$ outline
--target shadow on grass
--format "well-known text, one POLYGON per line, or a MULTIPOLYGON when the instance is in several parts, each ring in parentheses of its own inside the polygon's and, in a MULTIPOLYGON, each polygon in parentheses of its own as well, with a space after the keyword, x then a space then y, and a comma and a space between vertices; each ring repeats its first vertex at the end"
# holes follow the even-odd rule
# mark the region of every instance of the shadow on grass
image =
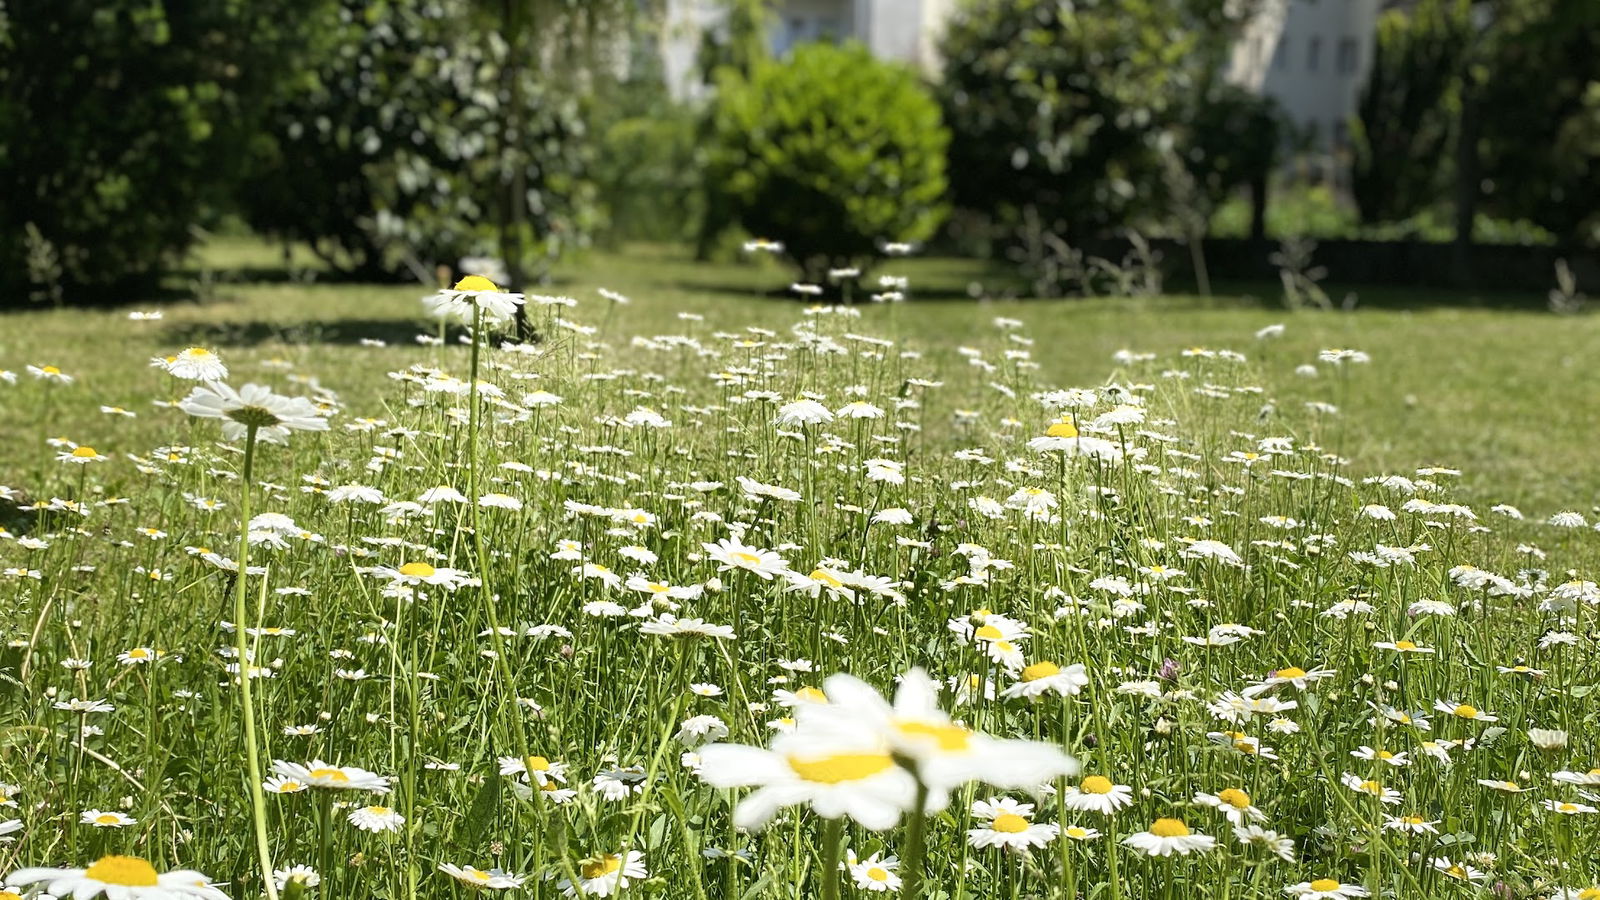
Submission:
MULTIPOLYGON (((358 345, 365 341, 376 340, 388 345, 415 346, 418 334, 432 334, 416 321, 397 318, 348 318, 344 319, 290 323, 257 320, 205 323, 185 323, 172 325, 164 332, 173 343, 198 346, 247 347, 273 343, 293 344, 358 345)), ((453 331, 445 338, 453 342, 457 335, 453 331)))

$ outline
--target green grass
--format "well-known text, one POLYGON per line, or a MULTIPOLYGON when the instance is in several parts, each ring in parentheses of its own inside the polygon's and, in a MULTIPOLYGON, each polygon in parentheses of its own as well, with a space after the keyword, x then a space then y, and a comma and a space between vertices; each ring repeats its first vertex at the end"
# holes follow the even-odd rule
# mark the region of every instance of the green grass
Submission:
MULTIPOLYGON (((159 321, 129 321, 128 309, 13 313, 0 343, 0 435, 0 837, 0 877, 36 882, 23 866, 64 867, 125 886, 154 869, 196 868, 220 886, 206 897, 260 898, 265 867, 312 866, 324 881, 309 897, 429 900, 469 896, 440 866, 500 867, 524 880, 514 895, 555 900, 563 880, 603 881, 612 856, 643 854, 624 899, 834 900, 838 858, 898 857, 907 900, 1265 900, 1338 882, 1402 900, 1585 897, 1600 877, 1600 733, 1593 421, 1594 320, 1515 311, 1493 296, 1392 294, 1352 313, 1287 313, 1248 296, 989 302, 956 299, 1007 274, 956 260, 911 260, 882 267, 912 279, 910 303, 815 311, 781 296, 788 274, 773 264, 701 265, 659 246, 596 254, 559 272, 549 290, 579 305, 529 307, 541 345, 423 344, 422 288, 263 280, 277 265, 270 247, 217 242, 195 270, 203 302, 161 304, 159 321), (158 404, 193 390, 149 363, 193 345, 220 353, 230 381, 315 400, 329 427, 291 432, 286 447, 219 441, 222 422, 158 404), (271 761, 370 769, 389 791, 260 788, 271 761), (1123 842, 1177 819, 1217 844, 1169 860, 1123 842), (945 690, 887 713, 874 698, 920 667, 945 690), (1249 805, 1292 859, 1237 834, 1223 814, 1249 805), (1096 774, 1131 790, 1115 816, 1079 808, 1096 774), (778 422, 808 393, 839 416, 823 423, 778 422), (1048 408, 1035 395, 1073 386, 1095 389, 1080 409, 1048 408), (797 791, 764 829, 759 800, 773 784, 797 791), (981 845, 1021 833, 1044 844, 1026 854, 981 845), (669 613, 733 632, 684 637, 669 613), (1330 347, 1365 351, 1371 364, 1319 362, 1330 347), (380 503, 335 501, 335 487, 380 490, 380 503), (701 747, 692 725, 727 731, 721 749, 701 747), (64 385, 26 373, 48 364, 76 379, 64 385), (1562 510, 1584 514, 1584 528, 1545 522, 1562 510), (248 696, 228 663, 249 659, 248 696), (1527 512, 1520 522, 1489 508, 1503 501, 1527 512), (881 415, 844 418, 853 400, 881 415), (1095 828, 1082 842, 1049 830, 1095 828), (1433 831, 1395 830, 1410 815, 1433 831), (84 823, 114 811, 132 823, 84 823)), ((875 879, 865 861, 842 880, 852 898, 875 879)))
MULTIPOLYGON (((1362 300, 1355 313, 1289 313, 1280 308, 1273 285, 1229 284, 1230 296, 995 302, 937 299, 897 309, 898 326, 910 340, 950 343, 983 331, 997 315, 1027 320, 1044 381, 1094 383, 1111 373, 1113 352, 1195 346, 1235 349, 1283 371, 1313 360, 1320 348, 1347 347, 1369 352, 1384 376, 1362 380, 1336 401, 1324 383, 1283 378, 1268 399, 1287 405, 1315 398, 1343 403, 1359 425, 1346 449, 1372 468, 1404 468, 1420 461, 1465 469, 1465 492, 1477 502, 1493 503, 1514 495, 1536 513, 1600 504, 1600 468, 1593 465, 1595 405, 1592 367, 1600 352, 1600 319, 1550 316, 1533 299, 1467 292, 1331 285, 1328 293, 1337 299, 1354 290, 1362 300), (1288 327, 1284 339, 1258 343, 1252 333, 1280 321, 1288 327)), ((337 389, 374 390, 382 373, 367 362, 402 358, 354 345, 365 336, 405 345, 421 325, 417 286, 227 282, 236 269, 272 271, 282 263, 280 251, 259 242, 232 239, 210 249, 201 259, 214 274, 214 301, 165 305, 161 323, 128 323, 123 310, 10 314, 0 347, 3 368, 77 357, 77 369, 102 391, 97 402, 133 406, 138 399, 115 393, 116 373, 187 343, 211 345, 245 361, 280 355, 328 374, 337 389)), ((595 254, 559 271, 551 291, 593 301, 598 286, 620 291, 636 301, 615 314, 610 327, 630 333, 676 333, 680 310, 710 315, 726 329, 767 324, 788 316, 795 301, 778 296, 791 274, 774 263, 699 265, 677 248, 649 246, 595 254)), ((914 294, 964 298, 972 285, 1009 285, 1005 274, 960 260, 910 260, 882 267, 912 277, 914 294)), ((54 432, 96 439, 111 425, 83 407, 49 423, 54 432)), ((15 434, 36 433, 39 424, 25 404, 0 410, 0 429, 15 434)), ((295 262, 315 274, 311 257, 298 254, 295 262)))

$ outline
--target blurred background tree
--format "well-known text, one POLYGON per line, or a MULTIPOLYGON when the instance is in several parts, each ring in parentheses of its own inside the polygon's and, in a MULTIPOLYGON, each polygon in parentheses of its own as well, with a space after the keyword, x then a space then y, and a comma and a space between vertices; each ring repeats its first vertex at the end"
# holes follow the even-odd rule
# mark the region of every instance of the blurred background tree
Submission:
POLYGON ((754 235, 782 241, 807 280, 822 283, 829 267, 860 265, 874 255, 879 241, 922 241, 933 234, 944 218, 945 156, 950 136, 940 122, 939 107, 910 69, 879 61, 862 46, 813 43, 797 47, 787 60, 758 62, 746 78, 725 67, 717 85, 714 150, 708 175, 725 191, 738 222, 754 235))
POLYGON ((333 6, 328 0, 166 3, 155 0, 53 0, 0 6, 0 207, 0 294, 8 301, 102 296, 150 286, 194 241, 195 229, 241 175, 248 143, 260 127, 267 102, 309 59, 329 49, 330 36, 320 30, 333 6))

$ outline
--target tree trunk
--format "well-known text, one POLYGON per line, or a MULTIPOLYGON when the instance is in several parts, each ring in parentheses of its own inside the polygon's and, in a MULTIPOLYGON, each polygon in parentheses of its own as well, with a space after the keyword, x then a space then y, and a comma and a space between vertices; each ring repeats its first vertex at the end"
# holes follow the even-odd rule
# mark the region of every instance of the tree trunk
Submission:
POLYGON ((1258 172, 1253 176, 1250 184, 1251 214, 1249 237, 1252 241, 1261 242, 1266 241, 1266 218, 1268 206, 1270 171, 1263 170, 1258 172))
POLYGON ((1463 77, 1461 113, 1456 147, 1455 222, 1453 262, 1451 276, 1459 284, 1469 284, 1472 278, 1472 251, 1476 215, 1480 192, 1479 155, 1478 149, 1479 113, 1476 85, 1469 70, 1463 77))

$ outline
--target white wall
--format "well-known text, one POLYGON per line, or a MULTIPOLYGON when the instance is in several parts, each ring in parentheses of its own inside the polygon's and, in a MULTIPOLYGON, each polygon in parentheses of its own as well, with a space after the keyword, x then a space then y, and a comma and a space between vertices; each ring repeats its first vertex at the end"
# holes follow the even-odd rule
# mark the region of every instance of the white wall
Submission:
POLYGON ((1323 150, 1336 150, 1347 141, 1347 120, 1354 114, 1359 94, 1370 67, 1380 0, 1288 0, 1281 32, 1273 43, 1261 85, 1262 92, 1277 99, 1290 118, 1315 134, 1314 146, 1323 150))

